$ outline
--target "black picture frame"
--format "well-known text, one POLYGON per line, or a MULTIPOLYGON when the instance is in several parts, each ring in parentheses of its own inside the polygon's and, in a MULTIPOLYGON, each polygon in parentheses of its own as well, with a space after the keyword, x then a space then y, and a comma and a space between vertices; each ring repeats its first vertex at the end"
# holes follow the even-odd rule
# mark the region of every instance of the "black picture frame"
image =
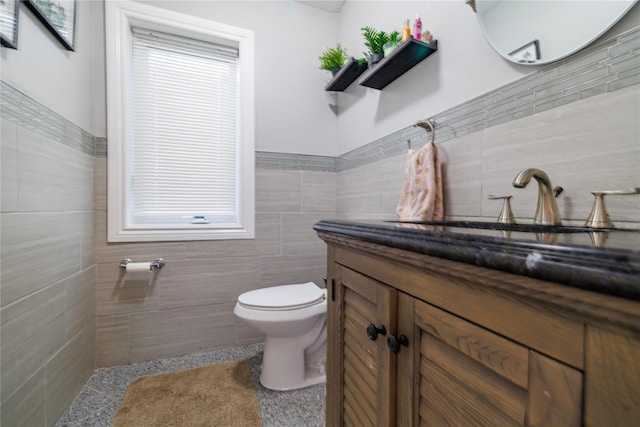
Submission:
POLYGON ((76 8, 77 0, 21 0, 52 33, 61 43, 67 50, 74 51, 75 46, 76 8))
POLYGON ((5 0, 0 3, 0 42, 3 46, 14 49, 17 49, 18 26, 19 0, 5 0))

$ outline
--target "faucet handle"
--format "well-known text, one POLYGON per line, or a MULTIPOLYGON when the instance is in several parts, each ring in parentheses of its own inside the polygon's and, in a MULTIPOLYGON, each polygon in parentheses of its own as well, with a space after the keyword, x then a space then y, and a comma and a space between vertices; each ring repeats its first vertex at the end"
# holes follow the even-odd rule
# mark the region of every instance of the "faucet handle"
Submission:
POLYGON ((603 195, 623 195, 640 194, 640 187, 633 187, 633 188, 621 190, 596 191, 590 193, 594 195, 600 194, 603 195))
POLYGON ((512 195, 498 196, 492 195, 488 195, 488 199, 492 200, 496 200, 503 199, 504 201, 503 206, 498 218, 497 222, 507 224, 516 224, 516 221, 513 215, 510 205, 510 200, 512 197, 512 195))
POLYGON ((557 198, 563 193, 564 189, 563 187, 559 186, 554 186, 552 189, 554 197, 557 198))
POLYGON ((595 196, 594 204, 590 214, 585 224, 586 227, 599 228, 613 228, 614 225, 610 219, 605 207, 604 198, 605 195, 623 195, 640 194, 640 187, 634 187, 634 188, 622 190, 595 191, 590 193, 595 196))

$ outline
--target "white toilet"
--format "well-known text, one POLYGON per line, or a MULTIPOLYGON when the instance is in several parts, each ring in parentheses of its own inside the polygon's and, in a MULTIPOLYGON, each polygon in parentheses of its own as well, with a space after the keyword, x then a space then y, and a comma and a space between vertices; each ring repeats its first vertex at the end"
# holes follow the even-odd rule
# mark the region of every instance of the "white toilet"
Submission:
POLYGON ((234 309, 235 315, 247 324, 265 334, 266 338, 260 381, 264 387, 274 390, 293 390, 325 382, 326 346, 326 314, 327 310, 326 289, 319 288, 314 282, 301 284, 282 285, 254 290, 241 294, 234 309))

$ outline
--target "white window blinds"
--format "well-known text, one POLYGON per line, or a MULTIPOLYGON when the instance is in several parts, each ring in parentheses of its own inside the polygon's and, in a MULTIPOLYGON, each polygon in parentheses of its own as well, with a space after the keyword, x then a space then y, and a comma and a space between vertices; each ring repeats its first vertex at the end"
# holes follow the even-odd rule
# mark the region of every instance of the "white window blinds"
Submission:
POLYGON ((132 123, 128 191, 128 222, 138 226, 163 224, 190 227, 199 226, 194 224, 225 224, 237 222, 240 214, 238 127, 238 49, 133 27, 132 98, 132 123))

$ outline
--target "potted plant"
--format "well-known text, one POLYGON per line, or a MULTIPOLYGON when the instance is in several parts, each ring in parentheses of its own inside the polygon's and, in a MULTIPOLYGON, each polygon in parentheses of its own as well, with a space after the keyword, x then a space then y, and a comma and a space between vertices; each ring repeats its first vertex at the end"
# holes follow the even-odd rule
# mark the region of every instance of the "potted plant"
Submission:
POLYGON ((389 34, 383 31, 379 31, 371 27, 367 26, 360 29, 365 40, 365 47, 367 47, 368 51, 363 53, 369 62, 370 67, 380 61, 384 56, 384 52, 385 44, 390 42, 395 43, 400 43, 400 35, 396 30, 389 34))
POLYGON ((348 57, 346 49, 344 48, 338 43, 335 47, 331 47, 324 51, 320 57, 319 55, 320 65, 319 69, 331 71, 334 76, 343 66, 349 57, 348 57))
POLYGON ((388 56, 390 54, 398 47, 401 42, 401 34, 397 31, 394 30, 393 32, 389 34, 389 41, 383 45, 384 52, 384 56, 388 56))

